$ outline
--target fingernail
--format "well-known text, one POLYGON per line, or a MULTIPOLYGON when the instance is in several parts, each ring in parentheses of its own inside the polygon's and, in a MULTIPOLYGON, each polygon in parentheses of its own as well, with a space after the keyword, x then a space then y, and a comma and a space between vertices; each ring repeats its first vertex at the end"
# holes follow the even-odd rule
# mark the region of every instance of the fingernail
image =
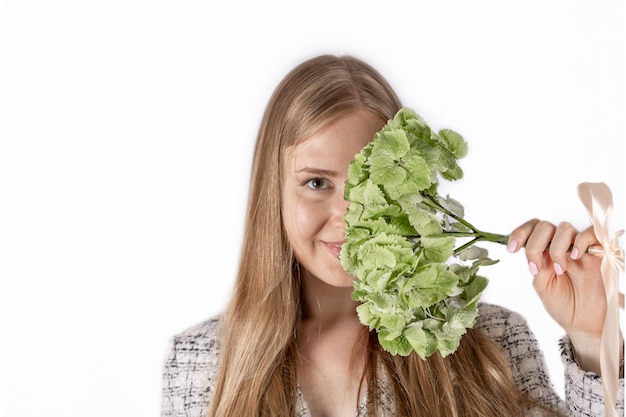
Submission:
POLYGON ((516 251, 518 246, 518 242, 517 241, 513 239, 508 242, 507 247, 506 246, 507 251, 512 253, 516 251))
POLYGON ((564 272, 563 269, 560 264, 556 263, 554 263, 554 270, 557 275, 563 275, 564 272))
POLYGON ((571 252, 570 257, 572 259, 577 259, 579 254, 579 252, 578 248, 574 247, 571 252))
POLYGON ((529 262, 529 269, 532 275, 537 275, 538 271, 538 269, 537 265, 533 262, 529 262))

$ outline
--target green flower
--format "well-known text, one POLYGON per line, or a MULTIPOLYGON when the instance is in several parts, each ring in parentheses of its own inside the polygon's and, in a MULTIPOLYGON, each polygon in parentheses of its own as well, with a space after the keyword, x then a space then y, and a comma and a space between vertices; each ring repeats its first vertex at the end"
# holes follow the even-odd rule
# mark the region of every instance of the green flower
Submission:
POLYGON ((349 167, 344 196, 349 205, 345 218, 346 238, 339 258, 345 270, 356 278, 352 298, 361 302, 357 310, 360 321, 372 330, 376 330, 382 347, 393 354, 407 355, 414 351, 424 359, 437 351, 444 357, 456 350, 463 334, 475 323, 478 301, 488 281, 478 275, 478 267, 498 262, 489 259, 486 250, 473 245, 481 240, 506 244, 507 236, 482 232, 463 219, 463 207, 457 200, 437 195, 439 179, 454 180, 462 178, 463 173, 456 161, 467 154, 467 144, 459 134, 450 130, 442 130, 436 135, 419 115, 404 107, 375 135, 374 139, 357 154, 349 167), (459 239, 469 240, 458 246, 459 239))

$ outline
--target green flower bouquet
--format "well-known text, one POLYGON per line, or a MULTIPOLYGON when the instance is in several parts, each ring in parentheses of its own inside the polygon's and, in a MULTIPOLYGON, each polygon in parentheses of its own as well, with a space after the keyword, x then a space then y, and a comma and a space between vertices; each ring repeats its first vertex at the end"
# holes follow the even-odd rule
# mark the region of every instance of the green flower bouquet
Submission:
POLYGON ((478 274, 479 267, 498 262, 488 258, 488 251, 473 245, 481 240, 506 244, 508 236, 483 232, 464 220, 463 206, 452 198, 438 196, 437 187, 440 179, 451 181, 462 178, 463 173, 456 161, 467 154, 467 145, 461 135, 447 128, 436 133, 412 109, 402 108, 351 161, 345 186, 345 199, 350 203, 345 217, 346 235, 339 259, 345 270, 356 278, 352 298, 362 303, 356 308, 360 321, 372 330, 376 330, 381 346, 392 354, 407 355, 413 350, 423 359, 438 351, 443 357, 454 352, 467 328, 473 327, 477 314, 477 303, 488 281, 478 274))

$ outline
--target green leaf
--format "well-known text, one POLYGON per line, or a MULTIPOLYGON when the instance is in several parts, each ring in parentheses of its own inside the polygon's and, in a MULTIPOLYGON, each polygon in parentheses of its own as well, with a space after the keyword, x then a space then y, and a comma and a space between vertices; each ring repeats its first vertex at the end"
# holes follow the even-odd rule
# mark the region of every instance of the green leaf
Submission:
POLYGON ((378 135, 377 139, 374 143, 372 150, 372 154, 369 158, 381 155, 387 155, 394 159, 398 160, 408 152, 410 148, 410 144, 406 132, 401 129, 383 129, 378 135))
POLYGON ((431 171, 425 160, 420 155, 413 155, 405 158, 402 161, 402 166, 406 171, 406 181, 414 183, 418 187, 420 191, 425 189, 431 186, 431 171))
POLYGON ((414 350, 423 359, 433 354, 436 350, 437 345, 433 336, 424 330, 421 326, 416 323, 408 327, 404 330, 403 335, 414 350))
POLYGON ((475 276, 465 288, 464 286, 466 302, 466 305, 472 305, 476 303, 488 284, 488 280, 486 278, 479 276, 475 276))
POLYGON ((349 185, 355 185, 359 184, 366 179, 369 175, 366 164, 367 159, 361 152, 354 157, 353 161, 349 164, 348 171, 347 180, 346 180, 349 185))
POLYGON ((388 198, 393 201, 396 201, 404 197, 417 194, 421 191, 420 186, 418 183, 406 179, 403 183, 395 185, 389 184, 384 184, 383 187, 385 193, 388 198))
POLYGON ((379 342, 382 348, 394 355, 408 356, 412 350, 412 346, 403 335, 398 336, 394 336, 390 337, 387 331, 382 330, 378 332, 379 342))
POLYGON ((458 258, 465 261, 469 260, 482 259, 486 258, 488 255, 488 250, 473 245, 469 247, 458 253, 458 258))
POLYGON ((344 197, 349 203, 345 217, 346 233, 339 259, 344 269, 354 277, 352 298, 360 303, 357 313, 361 322, 377 332, 381 347, 392 354, 407 355, 414 351, 424 359, 438 350, 443 357, 456 351, 462 336, 475 322, 478 301, 488 281, 478 275, 479 267, 497 262, 488 258, 487 252, 472 245, 478 241, 503 242, 502 236, 481 232, 464 219, 463 205, 449 196, 438 196, 438 187, 441 180, 458 180, 464 175, 457 161, 467 154, 467 142, 457 133, 446 128, 435 133, 419 115, 409 108, 402 108, 355 157, 349 166, 344 188, 344 197), (454 246, 468 247, 455 256, 454 246), (456 239, 464 239, 460 245, 456 239))
POLYGON ((464 217, 464 208, 462 204, 458 201, 454 199, 448 195, 444 198, 440 196, 438 200, 442 207, 446 209, 456 215, 460 217, 464 217))
POLYGON ((460 159, 466 156, 468 151, 467 144, 461 135, 454 131, 449 129, 444 129, 439 131, 439 136, 443 141, 447 149, 453 153, 456 158, 460 159))
POLYGON ((369 161, 370 169, 370 178, 374 183, 384 185, 398 185, 403 183, 407 176, 406 170, 402 167, 399 164, 392 156, 385 154, 378 154, 372 156, 369 161))
POLYGON ((359 203, 363 205, 365 210, 369 210, 373 207, 389 206, 381 189, 375 184, 371 180, 367 179, 359 184, 352 188, 349 194, 349 199, 350 201, 359 203))
POLYGON ((434 237, 422 236, 422 243, 425 250, 425 256, 429 259, 435 262, 446 262, 453 254, 455 242, 454 237, 434 237))
POLYGON ((421 236, 425 236, 439 234, 442 232, 441 222, 431 210, 430 208, 414 197, 409 196, 409 198, 402 198, 398 200, 400 206, 408 216, 408 219, 410 223, 421 236))

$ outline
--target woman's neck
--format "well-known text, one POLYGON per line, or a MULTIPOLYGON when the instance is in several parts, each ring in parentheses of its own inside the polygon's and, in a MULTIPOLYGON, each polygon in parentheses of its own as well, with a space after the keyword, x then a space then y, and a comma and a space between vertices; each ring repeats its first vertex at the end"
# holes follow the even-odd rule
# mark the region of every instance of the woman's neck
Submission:
POLYGON ((352 288, 340 288, 331 286, 316 278, 304 273, 302 279, 303 303, 303 315, 297 337, 298 349, 298 383, 312 415, 356 415, 356 405, 361 403, 360 395, 364 395, 368 386, 363 379, 365 365, 366 339, 361 338, 367 335, 366 328, 360 324, 356 312, 357 302, 351 299, 352 288))
POLYGON ((303 306, 303 322, 311 324, 315 323, 323 329, 328 329, 337 326, 359 327, 359 323, 356 308, 359 303, 351 299, 352 287, 339 288, 329 285, 305 272, 302 276, 303 306))

